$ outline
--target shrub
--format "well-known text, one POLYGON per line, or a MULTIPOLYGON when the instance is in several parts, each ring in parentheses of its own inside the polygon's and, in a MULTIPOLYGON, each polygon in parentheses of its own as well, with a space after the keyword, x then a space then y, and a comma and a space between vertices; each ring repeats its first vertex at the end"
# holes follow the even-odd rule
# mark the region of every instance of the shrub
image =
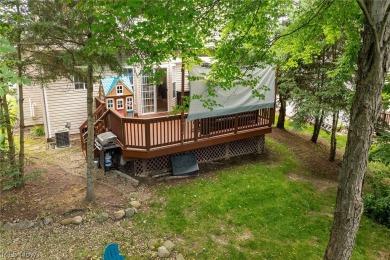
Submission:
POLYGON ((31 130, 31 134, 38 137, 40 136, 44 136, 45 135, 45 131, 43 126, 41 125, 37 125, 31 130))
POLYGON ((370 168, 371 172, 367 176, 366 178, 368 186, 368 192, 363 196, 365 212, 367 216, 375 220, 375 221, 388 227, 390 227, 390 171, 389 167, 384 164, 379 162, 370 163, 370 168))

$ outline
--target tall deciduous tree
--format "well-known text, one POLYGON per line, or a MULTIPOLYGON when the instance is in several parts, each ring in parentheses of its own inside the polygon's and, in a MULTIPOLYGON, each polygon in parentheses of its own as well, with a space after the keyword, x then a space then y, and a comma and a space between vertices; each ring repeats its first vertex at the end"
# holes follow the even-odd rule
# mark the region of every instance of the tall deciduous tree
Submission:
POLYGON ((357 1, 365 17, 364 24, 364 29, 362 33, 362 48, 360 49, 357 64, 358 68, 356 90, 351 110, 350 123, 348 134, 347 144, 342 166, 340 181, 337 193, 336 206, 331 234, 324 259, 350 259, 363 210, 362 193, 362 186, 368 160, 368 156, 375 124, 382 107, 381 94, 384 86, 385 78, 389 68, 390 30, 390 1, 358 0, 357 1))

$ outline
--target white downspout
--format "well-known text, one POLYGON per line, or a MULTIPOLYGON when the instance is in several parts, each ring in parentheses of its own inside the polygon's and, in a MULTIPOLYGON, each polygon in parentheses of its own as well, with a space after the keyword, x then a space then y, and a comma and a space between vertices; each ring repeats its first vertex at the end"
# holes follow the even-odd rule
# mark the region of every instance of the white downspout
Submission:
POLYGON ((48 138, 52 138, 51 132, 50 121, 49 110, 48 106, 47 95, 46 88, 43 86, 42 85, 43 93, 45 112, 45 116, 46 120, 45 120, 48 135, 47 133, 47 136, 48 138))

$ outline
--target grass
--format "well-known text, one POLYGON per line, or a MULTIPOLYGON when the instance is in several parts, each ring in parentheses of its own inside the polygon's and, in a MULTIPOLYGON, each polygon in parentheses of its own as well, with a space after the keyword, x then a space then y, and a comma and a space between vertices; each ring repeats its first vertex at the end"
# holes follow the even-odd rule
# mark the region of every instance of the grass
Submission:
MULTIPOLYGON (((138 215, 136 219, 142 230, 152 236, 175 237, 181 242, 178 249, 190 258, 203 259, 321 259, 325 250, 332 222, 333 206, 335 199, 335 189, 319 193, 314 186, 308 183, 294 181, 288 178, 288 173, 304 171, 302 167, 288 148, 271 140, 267 140, 267 146, 272 158, 266 162, 251 163, 218 172, 215 176, 196 180, 190 183, 162 187, 157 190, 158 196, 151 204, 152 209, 147 213, 138 215)), ((390 234, 389 230, 363 217, 362 224, 356 242, 357 246, 353 256, 354 259, 376 259, 381 251, 390 250, 390 234)))
MULTIPOLYGON (((311 137, 312 134, 314 130, 314 126, 309 124, 308 124, 302 129, 298 129, 294 128, 292 121, 293 120, 286 119, 285 124, 285 129, 289 131, 299 132, 309 137, 311 137)), ((344 135, 337 133, 336 137, 337 141, 336 148, 342 151, 346 150, 345 149, 347 140, 347 135, 344 135)), ((324 141, 325 143, 330 144, 331 134, 331 133, 321 129, 319 135, 319 139, 324 141)), ((278 118, 277 114, 275 117, 275 122, 277 122, 278 118)))

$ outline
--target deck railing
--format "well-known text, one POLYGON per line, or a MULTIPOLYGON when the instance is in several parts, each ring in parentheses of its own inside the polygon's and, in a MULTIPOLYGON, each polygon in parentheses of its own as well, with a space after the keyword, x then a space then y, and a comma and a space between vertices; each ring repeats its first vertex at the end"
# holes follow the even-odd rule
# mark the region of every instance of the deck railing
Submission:
POLYGON ((381 113, 379 117, 379 118, 383 120, 383 122, 386 122, 390 127, 390 113, 381 113))
MULTIPOLYGON (((208 118, 191 121, 185 121, 182 125, 181 115, 170 115, 162 117, 148 118, 128 118, 124 117, 115 110, 108 110, 105 121, 106 127, 117 136, 117 140, 121 143, 124 148, 146 149, 147 150, 181 143, 196 142, 199 140, 212 138, 218 136, 237 134, 240 132, 263 127, 270 127, 273 121, 274 112, 272 108, 268 108, 257 111, 252 111, 231 115, 208 118)), ((187 114, 183 115, 186 119, 187 114)))
MULTIPOLYGON (((95 136, 99 134, 105 130, 106 123, 105 120, 107 110, 104 103, 101 103, 94 112, 94 116, 95 136)), ((83 122, 83 124, 79 127, 80 133, 80 138, 81 142, 82 150, 86 150, 86 145, 88 133, 87 135, 87 120, 83 122)))

